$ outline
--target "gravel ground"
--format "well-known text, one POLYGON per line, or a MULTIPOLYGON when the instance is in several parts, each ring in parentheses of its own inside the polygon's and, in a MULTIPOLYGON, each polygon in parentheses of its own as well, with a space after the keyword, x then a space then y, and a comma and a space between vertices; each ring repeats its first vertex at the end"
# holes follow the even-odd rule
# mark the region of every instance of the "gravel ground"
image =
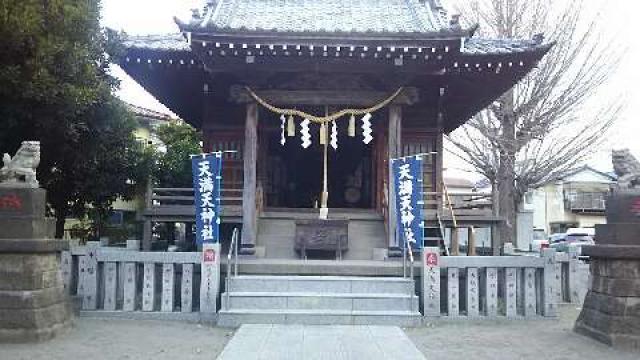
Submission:
POLYGON ((144 321, 113 319, 108 320, 85 318, 77 318, 74 327, 51 341, 37 344, 0 344, 0 360, 58 360, 84 359, 91 360, 124 359, 147 360, 215 359, 234 333, 228 329, 213 328, 210 326, 178 322, 144 321))
POLYGON ((404 330, 409 337, 428 359, 447 360, 461 359, 488 360, 514 359, 571 360, 607 359, 605 360, 640 360, 640 353, 633 354, 613 349, 592 339, 574 333, 572 329, 580 310, 570 305, 562 305, 560 309, 559 320, 539 320, 525 321, 519 320, 473 321, 451 321, 434 323, 429 327, 404 330))

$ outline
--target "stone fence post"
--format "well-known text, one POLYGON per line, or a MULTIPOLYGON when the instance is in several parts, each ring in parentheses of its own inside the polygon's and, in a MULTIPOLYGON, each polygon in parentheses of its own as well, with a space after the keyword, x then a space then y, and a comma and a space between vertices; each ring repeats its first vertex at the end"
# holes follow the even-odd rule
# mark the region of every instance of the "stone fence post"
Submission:
POLYGON ((542 315, 546 317, 557 317, 557 291, 556 287, 557 285, 556 276, 560 276, 560 274, 556 274, 557 271, 555 255, 555 249, 546 248, 542 250, 542 257, 544 260, 544 265, 542 279, 542 298, 543 302, 542 315))
POLYGON ((212 244, 208 243, 203 245, 202 253, 201 270, 200 299, 200 313, 216 313, 217 307, 217 298, 220 287, 220 243, 212 244))
POLYGON ((423 295, 423 309, 425 317, 437 317, 441 316, 440 309, 440 303, 441 299, 440 290, 440 257, 439 253, 440 249, 437 247, 425 247, 423 251, 422 265, 423 271, 423 281, 422 285, 423 295))

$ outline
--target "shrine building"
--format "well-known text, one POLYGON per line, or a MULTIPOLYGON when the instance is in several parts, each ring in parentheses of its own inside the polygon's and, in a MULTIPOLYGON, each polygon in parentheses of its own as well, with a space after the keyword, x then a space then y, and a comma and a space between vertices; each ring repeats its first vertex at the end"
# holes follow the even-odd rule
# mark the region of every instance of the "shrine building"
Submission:
MULTIPOLYGON (((478 27, 462 28, 457 16, 449 16, 438 0, 393 0, 361 1, 331 0, 210 0, 186 22, 176 21, 180 32, 173 35, 128 36, 120 63, 123 69, 161 102, 187 122, 203 132, 203 152, 224 151, 222 185, 222 231, 225 243, 232 227, 241 229, 241 253, 269 259, 295 259, 301 256, 296 244, 296 228, 306 221, 317 220, 324 204, 328 210, 328 219, 340 220, 348 230, 347 247, 336 256, 349 260, 372 260, 397 255, 400 247, 394 235, 389 168, 389 159, 418 154, 423 157, 423 191, 425 221, 427 241, 438 241, 444 233, 443 227, 460 226, 490 227, 501 221, 479 205, 460 210, 457 219, 447 210, 443 172, 443 135, 452 132, 504 93, 531 71, 550 48, 541 36, 533 39, 483 39, 474 34, 478 27)), ((193 204, 181 202, 189 189, 157 189, 145 214, 148 222, 194 222, 193 204)), ((144 246, 149 247, 150 235, 148 226, 144 246)))

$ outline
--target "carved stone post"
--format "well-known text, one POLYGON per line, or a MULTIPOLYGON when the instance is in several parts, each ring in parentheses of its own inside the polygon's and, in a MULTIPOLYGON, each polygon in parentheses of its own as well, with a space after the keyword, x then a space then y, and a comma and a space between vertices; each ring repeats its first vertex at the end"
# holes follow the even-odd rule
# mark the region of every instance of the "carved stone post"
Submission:
POLYGON ((256 188, 256 169, 258 134, 257 135, 258 119, 258 109, 257 104, 252 102, 247 105, 247 109, 245 125, 245 133, 243 159, 244 171, 243 192, 242 219, 243 225, 242 229, 241 248, 240 253, 250 255, 255 254, 255 246, 257 234, 256 188))

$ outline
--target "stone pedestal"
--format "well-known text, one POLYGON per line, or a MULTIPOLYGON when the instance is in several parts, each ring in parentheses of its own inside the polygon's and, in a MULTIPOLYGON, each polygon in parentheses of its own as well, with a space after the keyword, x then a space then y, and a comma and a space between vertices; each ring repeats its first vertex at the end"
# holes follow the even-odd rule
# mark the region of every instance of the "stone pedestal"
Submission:
POLYGON ((59 260, 59 252, 69 247, 65 241, 49 239, 51 225, 45 217, 45 191, 40 189, 0 187, 0 342, 27 342, 48 340, 71 324, 71 313, 70 304, 62 283, 59 260))
POLYGON ((590 289, 586 296, 583 307, 575 326, 575 331, 615 347, 631 350, 640 351, 640 190, 618 190, 607 201, 607 224, 596 226, 596 245, 582 248, 583 254, 591 257, 590 269, 592 280, 590 289))

